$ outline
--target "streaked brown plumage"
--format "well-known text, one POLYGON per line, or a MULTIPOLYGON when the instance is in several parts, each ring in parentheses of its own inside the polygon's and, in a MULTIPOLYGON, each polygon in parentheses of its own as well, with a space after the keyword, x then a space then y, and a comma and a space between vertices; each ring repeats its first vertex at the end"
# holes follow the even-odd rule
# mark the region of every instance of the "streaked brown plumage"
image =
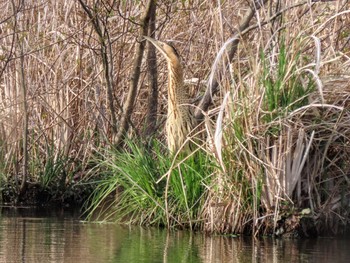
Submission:
MULTIPOLYGON (((192 116, 190 111, 188 90, 184 86, 183 70, 178 53, 172 46, 164 42, 158 41, 149 37, 145 37, 146 40, 150 41, 161 53, 166 59, 168 66, 168 109, 166 126, 168 149, 169 147, 170 152, 175 153, 182 147, 193 127, 192 120, 192 116)), ((183 147, 188 149, 188 144, 183 147)))

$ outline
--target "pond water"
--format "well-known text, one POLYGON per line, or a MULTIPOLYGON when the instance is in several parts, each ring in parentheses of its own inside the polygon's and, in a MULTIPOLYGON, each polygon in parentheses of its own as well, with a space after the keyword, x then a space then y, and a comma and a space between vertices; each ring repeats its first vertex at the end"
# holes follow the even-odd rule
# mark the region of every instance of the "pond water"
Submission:
POLYGON ((202 234, 195 234, 184 231, 169 231, 151 228, 128 227, 111 224, 88 223, 80 221, 77 215, 73 212, 62 211, 48 212, 44 210, 0 208, 0 262, 10 263, 15 262, 57 262, 74 263, 87 262, 102 263, 106 262, 121 263, 182 263, 186 263, 267 262, 350 262, 350 239, 340 238, 322 238, 307 240, 277 239, 268 238, 260 239, 214 236, 210 237, 202 234))

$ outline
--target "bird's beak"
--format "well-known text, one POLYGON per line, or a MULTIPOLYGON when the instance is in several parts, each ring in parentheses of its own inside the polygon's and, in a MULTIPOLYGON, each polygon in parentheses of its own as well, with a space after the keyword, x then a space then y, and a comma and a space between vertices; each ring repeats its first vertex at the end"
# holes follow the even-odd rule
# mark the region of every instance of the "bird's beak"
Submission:
POLYGON ((146 36, 144 36, 144 38, 153 44, 165 57, 168 57, 165 51, 161 45, 158 43, 160 42, 150 37, 146 36))
POLYGON ((146 36, 144 36, 144 40, 145 39, 149 41, 156 46, 157 44, 158 46, 158 41, 150 37, 146 36))

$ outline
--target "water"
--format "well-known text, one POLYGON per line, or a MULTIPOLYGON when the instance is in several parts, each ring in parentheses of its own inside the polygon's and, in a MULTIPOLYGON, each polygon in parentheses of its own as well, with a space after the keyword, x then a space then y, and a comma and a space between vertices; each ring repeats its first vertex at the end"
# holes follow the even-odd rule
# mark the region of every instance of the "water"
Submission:
POLYGON ((157 229, 134 227, 126 227, 110 224, 85 223, 80 221, 76 214, 59 211, 51 212, 22 209, 8 209, 2 208, 0 215, 0 263, 23 262, 29 263, 34 262, 64 262, 85 263, 92 262, 97 263, 101 262, 126 263, 190 263, 265 262, 350 262, 350 239, 323 238, 308 240, 295 240, 266 238, 257 240, 250 238, 237 238, 217 236, 210 237, 200 234, 194 234, 184 231, 175 231, 169 232, 157 229))

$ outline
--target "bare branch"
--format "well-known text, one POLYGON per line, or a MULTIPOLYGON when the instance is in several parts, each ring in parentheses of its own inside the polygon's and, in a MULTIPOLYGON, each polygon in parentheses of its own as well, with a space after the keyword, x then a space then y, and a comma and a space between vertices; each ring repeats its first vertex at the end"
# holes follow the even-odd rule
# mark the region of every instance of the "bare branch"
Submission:
POLYGON ((141 21, 142 26, 139 32, 139 39, 136 48, 136 52, 130 78, 129 91, 123 109, 123 115, 121 120, 119 129, 114 142, 117 146, 122 142, 123 138, 129 127, 128 121, 129 121, 131 115, 133 110, 137 92, 137 88, 140 75, 141 64, 145 47, 145 41, 142 40, 143 36, 148 34, 147 33, 152 10, 156 4, 156 0, 149 0, 146 7, 143 17, 141 21))
MULTIPOLYGON (((113 80, 113 56, 111 47, 110 40, 107 29, 103 30, 100 24, 100 19, 97 15, 92 13, 90 9, 83 0, 78 0, 84 10, 90 19, 98 36, 99 36, 99 40, 101 47, 101 53, 102 61, 104 69, 105 79, 107 88, 109 107, 111 114, 111 122, 113 131, 117 133, 117 121, 114 104, 113 87, 114 87, 113 80)), ((121 107, 117 102, 117 106, 121 109, 121 107)))

